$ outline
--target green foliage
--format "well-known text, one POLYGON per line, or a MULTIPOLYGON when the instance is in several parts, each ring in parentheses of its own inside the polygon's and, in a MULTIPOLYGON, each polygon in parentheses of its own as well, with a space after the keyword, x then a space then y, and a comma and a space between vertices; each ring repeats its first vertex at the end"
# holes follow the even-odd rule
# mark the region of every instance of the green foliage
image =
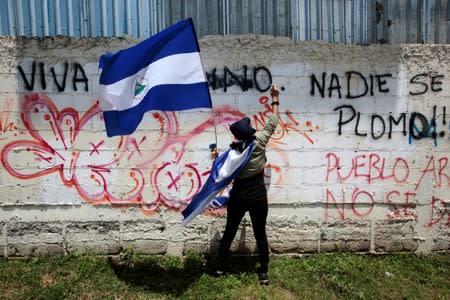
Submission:
POLYGON ((134 249, 131 247, 126 247, 122 252, 120 255, 121 260, 125 262, 128 266, 133 266, 137 258, 135 254, 134 249))
POLYGON ((382 256, 347 254, 321 254, 299 257, 287 257, 272 259, 270 266, 271 286, 260 286, 255 271, 257 258, 253 257, 233 257, 231 270, 224 277, 216 278, 210 275, 214 269, 213 259, 191 251, 183 258, 172 256, 148 256, 138 255, 131 249, 127 249, 118 257, 107 257, 78 254, 62 256, 44 256, 18 260, 0 259, 0 283, 1 299, 110 299, 118 298, 127 299, 425 299, 450 299, 450 256, 446 254, 418 255, 412 254, 401 254, 382 256))

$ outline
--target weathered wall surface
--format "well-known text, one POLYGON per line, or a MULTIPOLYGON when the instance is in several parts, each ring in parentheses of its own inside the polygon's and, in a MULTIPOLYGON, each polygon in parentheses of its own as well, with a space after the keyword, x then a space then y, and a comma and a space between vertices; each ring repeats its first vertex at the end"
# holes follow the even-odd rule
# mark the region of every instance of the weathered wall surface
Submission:
MULTIPOLYGON (((270 143, 266 173, 269 195, 268 236, 272 253, 292 253, 342 251, 382 252, 405 251, 431 252, 450 248, 450 166, 448 161, 450 146, 450 46, 441 45, 353 46, 323 43, 294 43, 288 39, 258 36, 204 37, 199 43, 213 98, 214 111, 204 110, 171 113, 157 111, 148 113, 138 130, 132 136, 107 138, 98 103, 98 78, 97 61, 100 54, 130 46, 137 41, 122 39, 0 39, 0 139, 1 157, 0 180, 0 256, 17 256, 53 252, 87 251, 112 254, 132 246, 137 252, 182 254, 187 250, 214 252, 224 227, 223 210, 210 210, 182 228, 180 211, 206 180, 211 163, 208 146, 214 139, 216 126, 219 147, 225 149, 230 141, 229 124, 245 115, 250 116, 256 128, 262 128, 268 117, 268 88, 272 82, 282 86, 281 107, 282 115, 278 130, 270 143)), ((240 251, 253 251, 255 246, 249 218, 245 218, 233 247, 240 251)))

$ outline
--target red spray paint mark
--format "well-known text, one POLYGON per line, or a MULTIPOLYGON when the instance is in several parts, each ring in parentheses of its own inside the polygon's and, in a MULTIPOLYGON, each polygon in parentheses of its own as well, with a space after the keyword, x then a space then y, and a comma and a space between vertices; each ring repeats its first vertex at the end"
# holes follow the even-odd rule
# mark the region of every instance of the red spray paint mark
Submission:
POLYGON ((346 217, 346 211, 350 211, 352 215, 356 217, 361 219, 367 217, 372 211, 374 207, 375 201, 372 194, 366 191, 355 188, 351 194, 350 199, 346 196, 346 192, 342 189, 340 193, 341 196, 339 201, 336 200, 335 193, 328 189, 326 189, 326 193, 325 198, 326 198, 324 214, 324 223, 328 222, 330 206, 330 204, 334 206, 337 210, 340 220, 344 220, 346 217))
POLYGON ((371 184, 375 181, 382 181, 391 180, 396 183, 406 183, 409 177, 409 165, 406 159, 399 157, 395 158, 392 167, 388 167, 386 163, 386 158, 383 158, 374 153, 357 155, 351 158, 351 166, 346 173, 344 173, 341 158, 338 154, 330 152, 326 154, 325 158, 326 160, 326 171, 325 182, 329 182, 332 176, 338 182, 343 183, 352 178, 366 178, 367 183, 371 184))
MULTIPOLYGON (((311 133, 314 132, 311 120, 306 123, 311 125, 305 129, 300 128, 300 123, 294 116, 290 110, 284 110, 287 117, 287 121, 280 117, 279 126, 275 133, 271 138, 271 140, 278 142, 276 143, 285 144, 281 141, 289 134, 290 131, 295 132, 303 136, 309 143, 314 144, 314 141, 307 132, 311 133)), ((253 119, 256 129, 258 130, 265 126, 271 114, 272 109, 268 101, 269 98, 267 96, 263 96, 258 100, 263 106, 266 109, 253 115, 253 119)), ((316 126, 317 129, 321 127, 316 126)))
MULTIPOLYGON (((192 139, 216 126, 222 126, 227 129, 230 123, 237 121, 245 115, 234 109, 226 106, 213 110, 213 115, 196 126, 187 134, 180 134, 177 116, 175 112, 160 112, 151 114, 159 125, 159 136, 156 151, 150 156, 144 156, 143 147, 155 146, 155 141, 149 141, 145 135, 138 138, 134 135, 103 140, 87 141, 84 147, 76 147, 85 140, 79 137, 88 122, 94 119, 103 121, 98 102, 94 103, 81 117, 73 107, 58 110, 51 99, 41 94, 29 94, 24 97, 21 116, 24 126, 31 138, 27 140, 17 140, 6 145, 1 151, 1 159, 5 169, 13 176, 20 179, 31 179, 57 172, 65 186, 74 188, 87 203, 103 203, 108 202, 115 206, 134 204, 139 205, 144 214, 151 214, 161 205, 178 210, 187 204, 202 186, 202 180, 210 171, 199 170, 195 163, 182 162, 186 146, 192 139), (151 185, 157 195, 152 203, 143 201, 142 194, 145 184, 143 173, 155 164, 161 166, 151 173, 151 185), (169 164, 158 162, 167 149, 177 149, 173 160, 168 163, 178 172, 171 183, 163 187, 159 182, 167 181, 169 174, 175 173, 164 170, 169 164), (25 173, 16 159, 25 153, 36 161, 35 170, 25 173), (123 183, 120 187, 129 186, 127 191, 114 191, 114 183, 118 177, 123 183), (168 191, 169 187, 177 189, 184 194, 175 199, 168 191), (117 168, 125 159, 132 168, 117 168), (76 149, 85 149, 88 145, 92 146, 90 151, 80 151, 76 149), (183 182, 185 188, 179 189, 177 182, 183 182), (95 156, 96 160, 86 164, 91 156, 95 156), (41 118, 32 118, 31 114, 40 114, 41 118), (46 137, 43 133, 51 132, 54 136, 46 137), (110 149, 115 149, 111 155, 110 149), (92 183, 86 182, 88 178, 92 183), (93 189, 93 183, 97 188, 93 189)), ((272 148, 281 158, 283 165, 287 165, 287 157, 278 146, 283 142, 279 139, 270 141, 268 147, 272 148)), ((283 182, 284 174, 280 168, 273 164, 266 167, 273 169, 278 177, 277 183, 283 182)), ((266 103, 265 110, 261 116, 265 121, 269 114, 266 103)), ((288 132, 284 126, 283 136, 288 132)), ((295 118, 292 124, 297 124, 295 118)))
MULTIPOLYGON (((4 103, 3 107, 1 108, 0 117, 0 135, 4 134, 8 132, 13 132, 19 130, 19 129, 17 125, 13 122, 9 120, 11 115, 13 114, 13 106, 14 102, 13 99, 7 99, 4 103)), ((6 137, 2 137, 4 138, 0 138, 0 140, 5 140, 8 138, 6 137)), ((19 132, 23 134, 23 130, 19 132)), ((15 136, 18 134, 14 134, 15 136)))
MULTIPOLYGON (((93 164, 84 165, 82 159, 87 159, 92 153, 77 150, 78 135, 91 119, 100 115, 100 110, 98 102, 93 105, 80 117, 77 111, 71 108, 66 108, 59 111, 49 97, 41 94, 29 94, 24 97, 21 116, 24 125, 32 140, 16 140, 4 146, 1 153, 1 160, 6 171, 16 178, 23 179, 30 179, 54 173, 58 173, 63 184, 69 187, 74 187, 83 199, 90 203, 99 203, 108 202, 112 204, 119 203, 132 203, 140 199, 144 184, 144 179, 140 170, 136 170, 136 174, 132 179, 128 173, 121 178, 131 180, 130 190, 135 192, 125 197, 117 196, 109 188, 107 183, 113 181, 108 179, 111 175, 111 168, 123 155, 117 157, 108 162, 99 165, 93 164), (34 170, 29 170, 34 166, 20 167, 22 162, 35 161, 34 170), (101 188, 93 191, 91 183, 86 182, 87 178, 101 188), (42 119, 33 119, 31 114, 42 113, 42 119), (52 132, 54 137, 48 138, 40 133, 52 132), (17 159, 21 155, 29 156, 29 158, 17 159), (69 131, 62 130, 64 126, 69 126, 69 131), (41 123, 37 127, 36 120, 41 123), (91 175, 85 177, 85 172, 91 175)), ((96 146, 95 150, 100 155, 102 143, 95 143, 90 143, 96 146)), ((122 138, 113 139, 119 143, 123 143, 122 138)))
POLYGON ((411 198, 415 197, 418 194, 411 192, 404 192, 403 194, 396 190, 394 190, 387 193, 384 202, 390 206, 391 212, 387 216, 388 219, 395 219, 412 220, 417 221, 417 212, 414 210, 416 206, 414 203, 411 203, 411 198), (400 203, 402 204, 395 204, 400 203))
POLYGON ((102 139, 99 143, 95 144, 93 142, 89 142, 89 143, 92 147, 92 149, 90 153, 88 154, 91 156, 93 155, 91 154, 97 153, 95 154, 100 154, 99 149, 99 147, 105 143, 104 139, 103 141, 102 139))
POLYGON ((445 201, 442 199, 434 196, 432 197, 431 206, 431 211, 430 220, 426 226, 431 227, 443 221, 446 227, 450 227, 450 202, 449 200, 445 201))
POLYGON ((436 164, 436 159, 432 155, 428 161, 427 166, 421 171, 421 175, 415 187, 416 192, 419 188, 423 180, 427 175, 431 175, 434 183, 438 189, 444 186, 450 187, 450 175, 448 174, 446 169, 448 165, 448 157, 442 157, 437 159, 437 167, 436 164))

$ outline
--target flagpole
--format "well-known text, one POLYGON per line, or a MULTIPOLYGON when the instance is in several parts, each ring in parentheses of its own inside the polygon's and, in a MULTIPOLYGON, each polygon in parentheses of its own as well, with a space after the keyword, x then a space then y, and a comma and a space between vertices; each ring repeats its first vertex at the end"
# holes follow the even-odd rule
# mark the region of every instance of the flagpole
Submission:
MULTIPOLYGON (((217 131, 216 126, 214 109, 213 108, 211 94, 209 88, 209 84, 207 76, 205 70, 204 65, 200 52, 200 47, 194 24, 192 18, 188 18, 189 21, 192 29, 194 33, 195 39, 197 43, 197 47, 199 51, 200 60, 204 74, 204 78, 207 85, 207 89, 211 106, 211 110, 213 122, 215 138, 216 149, 217 147, 217 131)), ((210 149, 211 151, 214 149, 210 149)))
POLYGON ((217 135, 217 131, 215 117, 215 113, 213 108, 210 110, 212 111, 213 123, 214 128, 215 140, 216 148, 218 149, 217 143, 218 143, 217 135))
MULTIPOLYGON (((211 110, 213 125, 214 129, 214 133, 215 139, 216 149, 218 149, 217 145, 218 141, 217 136, 217 131, 215 118, 215 114, 214 109, 212 103, 212 99, 211 94, 209 88, 209 84, 208 79, 206 74, 204 74, 206 83, 207 83, 207 88, 209 96, 209 98, 211 102, 211 110)), ((204 60, 200 59, 202 66, 203 71, 206 73, 205 70, 204 66, 203 61, 204 60)), ((211 151, 214 149, 210 149, 211 151)))
MULTIPOLYGON (((211 106, 211 115, 214 129, 214 133, 216 149, 218 149, 218 145, 217 130, 216 122, 215 113, 214 109, 212 105, 212 99, 210 94, 211 106)), ((207 84, 208 88, 208 94, 209 92, 209 84, 207 84)), ((210 151, 213 151, 215 149, 210 149, 210 151)))

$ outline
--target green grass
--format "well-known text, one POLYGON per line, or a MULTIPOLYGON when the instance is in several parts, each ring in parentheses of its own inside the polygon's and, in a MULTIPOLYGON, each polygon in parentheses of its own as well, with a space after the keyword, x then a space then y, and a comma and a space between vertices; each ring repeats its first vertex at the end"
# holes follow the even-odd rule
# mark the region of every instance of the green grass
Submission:
POLYGON ((292 258, 272 258, 270 265, 271 286, 260 286, 254 272, 257 261, 255 257, 233 257, 232 266, 227 275, 221 278, 215 278, 210 275, 214 269, 213 260, 198 254, 190 253, 184 258, 169 256, 145 256, 135 255, 129 250, 119 257, 107 257, 73 254, 64 256, 36 257, 25 259, 0 259, 0 299, 179 299, 427 299, 450 299, 450 254, 417 255, 413 254, 399 254, 384 256, 345 254, 321 254, 292 258))

